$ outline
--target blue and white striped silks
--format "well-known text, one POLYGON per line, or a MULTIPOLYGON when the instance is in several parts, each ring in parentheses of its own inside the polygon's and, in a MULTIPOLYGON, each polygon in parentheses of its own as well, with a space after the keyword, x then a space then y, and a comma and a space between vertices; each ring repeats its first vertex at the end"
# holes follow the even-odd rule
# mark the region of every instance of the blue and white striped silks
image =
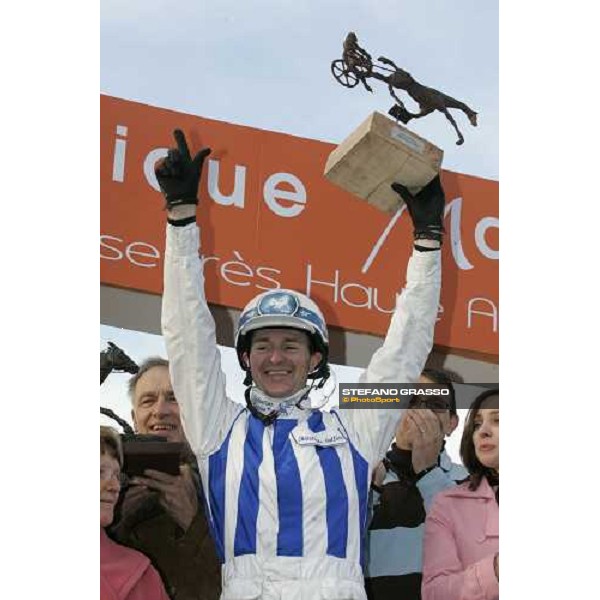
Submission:
MULTIPOLYGON (((400 410, 342 410, 337 414, 294 409, 267 428, 228 397, 216 336, 216 327, 206 301, 202 266, 199 255, 200 233, 194 223, 183 227, 167 226, 162 322, 173 387, 180 406, 186 436, 199 464, 211 523, 223 561, 223 599, 278 598, 294 599, 366 600, 361 566, 364 554, 360 539, 365 528, 369 472, 384 455, 392 439, 400 414, 400 410)), ((439 252, 414 252, 408 263, 405 287, 399 296, 383 345, 375 352, 360 381, 372 383, 417 381, 431 348, 440 295, 441 263, 439 252)))
POLYGON ((269 427, 245 410, 241 410, 220 448, 203 462, 207 472, 203 473, 209 510, 218 551, 223 561, 249 554, 285 557, 331 556, 362 564, 364 553, 363 543, 365 530, 369 479, 368 463, 351 442, 337 414, 333 413, 295 411, 289 418, 280 417, 269 427))

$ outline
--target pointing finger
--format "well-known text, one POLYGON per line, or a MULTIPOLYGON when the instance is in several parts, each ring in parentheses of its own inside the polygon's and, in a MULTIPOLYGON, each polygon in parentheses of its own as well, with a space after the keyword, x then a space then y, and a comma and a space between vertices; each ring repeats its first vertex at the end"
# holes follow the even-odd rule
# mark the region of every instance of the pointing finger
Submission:
POLYGON ((179 150, 183 158, 187 161, 191 161, 191 157, 185 136, 182 130, 176 129, 173 133, 175 139, 179 150))

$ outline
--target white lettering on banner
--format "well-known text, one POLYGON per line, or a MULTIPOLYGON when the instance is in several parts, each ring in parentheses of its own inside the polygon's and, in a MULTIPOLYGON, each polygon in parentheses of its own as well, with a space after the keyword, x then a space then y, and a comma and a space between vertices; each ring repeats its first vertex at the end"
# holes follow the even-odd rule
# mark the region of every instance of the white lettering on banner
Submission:
POLYGON ((228 196, 224 195, 220 192, 218 183, 219 177, 220 163, 215 160, 208 160, 208 192, 210 197, 219 204, 225 206, 235 206, 243 209, 245 204, 245 187, 246 167, 235 164, 234 173, 234 187, 232 193, 228 196))
POLYGON ((100 240, 100 258, 106 260, 117 261, 125 258, 131 263, 137 266, 145 268, 153 268, 159 266, 158 260, 161 256, 159 250, 154 246, 145 242, 137 241, 126 243, 122 238, 110 235, 101 235, 100 240), (142 262, 141 258, 148 259, 157 259, 149 263, 148 261, 142 262))
POLYGON ((450 238, 452 255, 458 267, 462 270, 469 270, 474 267, 468 260, 465 255, 462 246, 461 229, 462 197, 458 197, 446 205, 445 210, 445 215, 450 214, 450 238))
POLYGON ((308 262, 307 268, 307 272, 306 295, 311 297, 311 285, 312 283, 324 285, 330 287, 334 288, 333 302, 337 303, 338 299, 339 277, 339 270, 336 269, 335 274, 335 279, 333 283, 329 282, 321 281, 312 279, 312 265, 308 262))
POLYGON ((264 274, 267 272, 271 272, 273 274, 281 274, 281 270, 265 267, 258 267, 256 270, 257 275, 262 278, 274 284, 273 286, 269 286, 267 287, 256 284, 257 289, 263 289, 261 290, 277 289, 281 288, 280 283, 276 280, 264 274))
POLYGON ((201 254, 199 255, 203 268, 208 262, 213 261, 218 262, 220 259, 218 257, 214 256, 203 257, 201 254))
POLYGON ((490 248, 486 241, 485 236, 488 229, 492 227, 499 228, 499 222, 498 218, 492 217, 485 217, 479 221, 475 229, 475 236, 476 244, 481 253, 487 258, 494 260, 499 260, 499 251, 490 248))
MULTIPOLYGON (((289 218, 298 216, 306 208, 307 200, 306 188, 300 179, 294 174, 283 172, 271 174, 266 180, 263 187, 263 200, 270 210, 280 217, 289 218), (288 184, 293 190, 280 189, 280 184, 288 184), (281 203, 281 200, 292 204, 288 206, 281 203)), ((245 200, 246 166, 234 164, 234 185, 232 193, 228 196, 220 192, 219 185, 219 177, 220 161, 209 159, 207 171, 209 196, 215 202, 223 206, 234 206, 241 209, 245 208, 245 200)), ((124 183, 126 172, 126 150, 127 140, 116 137, 114 147, 112 180, 119 183, 124 183)), ((148 152, 143 163, 143 171, 146 181, 155 191, 160 192, 160 188, 154 172, 156 162, 167 155, 169 148, 156 148, 148 152)), ((116 134, 126 138, 128 128, 123 125, 117 125, 116 134)))
POLYGON ((307 263, 306 295, 311 297, 311 289, 313 285, 321 285, 333 288, 333 302, 337 304, 340 297, 341 303, 356 308, 366 308, 370 310, 374 308, 380 312, 386 314, 390 314, 394 312, 396 294, 393 295, 390 309, 385 309, 380 306, 379 299, 379 288, 366 286, 355 282, 345 283, 340 288, 340 271, 336 268, 333 282, 313 279, 313 268, 311 263, 307 263), (348 299, 346 291, 354 288, 357 288, 365 294, 366 298, 363 303, 352 302, 348 299))
POLYGON ((160 188, 154 172, 155 163, 160 159, 168 155, 168 148, 157 148, 148 153, 143 164, 143 171, 146 179, 149 184, 155 191, 160 192, 160 188))
POLYGON ((123 253, 118 247, 112 246, 107 242, 111 241, 118 242, 123 242, 123 240, 114 236, 105 235, 101 235, 100 240, 100 255, 101 259, 112 260, 121 260, 123 257, 123 253), (109 251, 114 252, 114 255, 112 256, 103 253, 103 249, 109 251))
MULTIPOLYGON (((319 280, 313 278, 313 267, 311 263, 307 263, 306 295, 310 297, 313 286, 319 285, 332 288, 332 300, 336 305, 340 299, 342 304, 355 308, 364 308, 370 310, 374 309, 383 314, 393 314, 399 294, 393 293, 389 304, 389 308, 382 307, 379 299, 380 291, 378 287, 370 287, 356 282, 344 283, 340 288, 341 280, 341 272, 336 268, 332 281, 319 280), (364 301, 359 303, 355 297, 353 302, 349 299, 347 292, 352 289, 356 289, 363 294, 364 301)), ((436 321, 441 320, 444 310, 443 306, 439 303, 436 321)))
POLYGON ((381 247, 384 243, 393 227, 406 208, 406 204, 405 204, 399 208, 392 217, 382 234, 374 245, 368 257, 362 267, 361 271, 364 275, 368 270, 375 259, 381 247))
MULTIPOLYGON (((457 197, 446 205, 444 213, 446 217, 450 212, 450 242, 452 255, 458 267, 462 270, 469 270, 474 268, 466 256, 463 249, 461 233, 462 197, 457 197)), ((482 255, 489 259, 498 260, 498 252, 490 248, 485 241, 485 234, 490 227, 499 227, 499 220, 495 217, 483 217, 476 226, 475 235, 476 245, 482 255)), ((405 204, 393 215, 382 233, 373 246, 368 257, 362 267, 361 271, 364 275, 371 266, 394 226, 405 210, 405 204)))
POLYGON ((300 179, 294 175, 289 173, 275 173, 268 178, 264 185, 263 190, 264 201, 271 210, 279 216, 288 218, 298 216, 305 209, 306 201, 306 190, 300 179), (294 189, 294 191, 279 190, 277 186, 282 183, 289 183, 294 189), (279 203, 278 200, 285 200, 293 203, 292 206, 284 206, 279 203))
MULTIPOLYGON (((342 271, 337 269, 327 272, 306 262, 306 293, 310 296, 314 289, 337 305, 387 314, 393 314, 397 296, 395 292, 386 292, 361 281, 347 282, 342 271)), ((217 278, 219 285, 256 288, 261 291, 282 288, 282 270, 266 266, 255 267, 244 259, 239 250, 228 250, 228 257, 206 257, 203 262, 216 271, 210 275, 217 278)), ((271 212, 283 219, 298 217, 308 206, 307 190, 301 179, 292 173, 278 172, 271 174, 261 176, 263 201, 271 212)), ((120 236, 104 234, 100 240, 101 260, 116 261, 124 260, 134 267, 151 269, 160 266, 161 252, 152 244, 138 240, 127 240, 120 236)), ((247 178, 249 167, 233 163, 233 187, 230 193, 223 194, 219 185, 222 173, 219 160, 208 160, 207 171, 208 194, 212 201, 224 207, 232 206, 243 210, 246 206, 247 178)), ((474 266, 466 255, 462 242, 461 229, 463 198, 459 196, 447 203, 444 213, 452 256, 459 270, 473 270, 474 266)), ((129 167, 132 154, 127 145, 135 135, 135 127, 130 131, 126 125, 118 124, 113 131, 112 181, 119 185, 127 181, 127 168, 140 168, 137 164, 129 167)), ((492 299, 478 297, 470 299, 466 305, 467 317, 467 329, 480 326, 490 327, 495 334, 498 330, 498 308, 492 299), (489 323, 481 318, 490 318, 489 323)), ((466 234, 474 236, 475 249, 467 243, 467 251, 472 254, 478 252, 487 260, 499 260, 499 250, 488 243, 490 228, 499 229, 499 218, 494 216, 484 216, 466 234)), ((388 221, 382 233, 372 246, 361 269, 363 276, 368 272, 405 210, 403 205, 388 221)), ((142 167, 145 180, 154 191, 161 192, 154 173, 155 162, 167 155, 168 148, 153 148, 144 158, 142 167)), ((440 304, 436 321, 442 320, 444 309, 440 304)))
MULTIPOLYGON (((263 290, 277 289, 281 287, 280 282, 267 275, 267 273, 274 275, 281 274, 280 270, 264 266, 260 266, 253 270, 251 266, 245 262, 239 251, 234 250, 233 252, 235 259, 224 262, 220 267, 216 265, 216 274, 226 282, 232 285, 244 287, 248 287, 254 283, 254 287, 263 290), (261 285, 256 281, 248 281, 248 279, 253 280, 256 278, 271 283, 269 286, 261 285), (241 278, 236 281, 232 277, 241 278)), ((221 259, 216 256, 209 256, 205 257, 199 256, 204 266, 210 262, 218 263, 221 259)))
MULTIPOLYGON (((279 172, 269 176, 263 186, 263 201, 275 215, 285 218, 298 217, 307 207, 307 193, 303 182, 293 173, 279 172), (281 184, 286 184, 293 189, 281 189, 281 184)), ((208 192, 211 199, 222 206, 232 206, 245 209, 247 168, 242 165, 234 164, 234 185, 231 195, 224 195, 219 189, 220 161, 208 159, 208 192)), ((445 217, 450 216, 449 236, 452 255, 458 267, 462 270, 470 270, 474 268, 464 252, 461 235, 461 224, 463 197, 456 197, 445 206, 445 217)), ((120 124, 116 126, 116 135, 114 145, 112 180, 118 183, 124 183, 126 175, 126 156, 128 127, 120 124)), ((488 245, 485 238, 487 231, 493 227, 499 228, 499 221, 497 217, 489 216, 481 219, 476 226, 474 233, 476 247, 486 259, 498 260, 499 252, 488 245)), ((392 217, 375 243, 361 268, 363 275, 369 270, 397 221, 405 211, 404 204, 392 217)), ((168 148, 157 148, 150 151, 146 156, 143 163, 143 171, 146 181, 155 191, 161 192, 154 171, 155 162, 167 155, 168 148)))
MULTIPOLYGON (((127 143, 125 139, 116 138, 114 147, 113 168, 112 177, 113 181, 124 182, 125 160, 127 143)), ((116 134, 125 137, 127 136, 127 127, 121 125, 117 125, 116 130, 116 134)))
POLYGON ((356 283, 352 283, 346 284, 341 288, 341 294, 340 294, 342 301, 350 306, 358 308, 369 307, 372 301, 372 288, 366 288, 366 287, 356 283), (361 303, 353 303, 347 298, 345 294, 347 289, 355 288, 359 290, 365 294, 365 302, 361 303))
MULTIPOLYGON (((216 275, 228 284, 240 287, 247 287, 253 284, 257 289, 264 290, 277 289, 281 288, 281 283, 275 278, 281 274, 281 270, 266 266, 259 266, 254 269, 243 258, 239 251, 233 250, 233 259, 222 262, 221 257, 213 256, 200 257, 204 267, 211 262, 216 263, 216 275)), ((145 268, 154 268, 160 266, 161 253, 157 247, 144 241, 136 241, 126 242, 123 238, 103 233, 100 237, 100 258, 105 260, 114 261, 126 260, 135 266, 145 268)))
POLYGON ((247 264, 243 262, 243 259, 237 251, 234 251, 234 255, 237 259, 237 261, 229 261, 222 264, 220 269, 221 277, 230 284, 240 286, 250 286, 250 281, 236 282, 229 279, 229 275, 233 275, 241 277, 252 278, 253 276, 253 271, 247 264))
POLYGON ((496 334, 498 327, 498 311, 494 302, 486 298, 480 297, 476 297, 469 300, 467 307, 467 328, 472 328, 472 315, 478 315, 492 318, 492 331, 496 334), (484 303, 484 306, 491 307, 491 312, 484 310, 477 310, 472 307, 477 302, 484 303))
POLYGON ((150 268, 158 266, 158 261, 149 263, 147 262, 140 262, 134 259, 134 256, 153 259, 157 259, 160 258, 160 254, 157 248, 144 242, 133 242, 126 247, 125 254, 128 260, 137 266, 146 268, 150 268), (143 252, 142 249, 147 249, 149 252, 143 252))
POLYGON ((391 314, 394 312, 397 298, 398 298, 398 294, 394 294, 392 299, 391 308, 389 309, 385 309, 379 306, 378 300, 379 290, 378 288, 374 288, 373 299, 373 306, 380 312, 387 314, 391 314))
MULTIPOLYGON (((315 279, 312 264, 308 262, 307 267, 306 294, 310 297, 314 287, 323 286, 329 289, 334 304, 339 304, 358 309, 374 310, 384 314, 393 314, 398 294, 392 292, 388 307, 383 307, 379 299, 380 293, 379 288, 365 285, 357 282, 344 282, 340 270, 336 269, 330 281, 315 279)), ((254 287, 260 290, 280 289, 282 285, 281 280, 282 270, 262 265, 255 268, 246 262, 239 251, 233 249, 233 256, 227 260, 216 256, 200 256, 204 268, 211 263, 215 263, 214 275, 221 281, 237 287, 254 287)), ((100 237, 100 259, 114 261, 126 260, 135 267, 148 268, 155 268, 160 266, 161 253, 157 247, 144 241, 126 241, 120 237, 103 233, 100 237)), ((467 329, 473 328, 473 315, 492 318, 492 330, 495 334, 498 329, 498 310, 493 301, 482 297, 470 298, 467 307, 467 329)), ((436 321, 440 321, 444 313, 444 307, 439 305, 436 321)))

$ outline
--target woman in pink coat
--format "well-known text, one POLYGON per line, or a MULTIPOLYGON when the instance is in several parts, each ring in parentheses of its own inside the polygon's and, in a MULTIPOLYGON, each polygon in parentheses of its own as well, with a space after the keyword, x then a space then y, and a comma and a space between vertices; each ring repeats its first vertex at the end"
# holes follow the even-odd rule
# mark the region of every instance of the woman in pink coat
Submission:
POLYGON ((439 493, 435 498, 426 519, 424 539, 422 600, 497 600, 499 596, 499 415, 498 407, 499 391, 495 389, 486 391, 475 399, 468 414, 461 443, 461 458, 470 475, 467 482, 439 493))
POLYGON ((107 536, 105 529, 112 522, 114 510, 119 494, 122 459, 122 453, 119 436, 112 428, 100 426, 100 433, 100 596, 101 600, 169 600, 159 575, 146 556, 137 551, 116 543, 107 536))

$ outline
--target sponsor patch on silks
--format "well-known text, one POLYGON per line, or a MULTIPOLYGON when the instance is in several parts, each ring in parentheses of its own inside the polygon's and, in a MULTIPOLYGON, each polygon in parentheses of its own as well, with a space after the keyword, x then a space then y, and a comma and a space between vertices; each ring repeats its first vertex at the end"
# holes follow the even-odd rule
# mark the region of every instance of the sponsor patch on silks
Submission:
POLYGON ((344 431, 340 428, 326 428, 322 431, 314 432, 309 429, 305 421, 294 428, 290 434, 294 441, 299 445, 323 446, 323 447, 347 444, 348 439, 344 431))

